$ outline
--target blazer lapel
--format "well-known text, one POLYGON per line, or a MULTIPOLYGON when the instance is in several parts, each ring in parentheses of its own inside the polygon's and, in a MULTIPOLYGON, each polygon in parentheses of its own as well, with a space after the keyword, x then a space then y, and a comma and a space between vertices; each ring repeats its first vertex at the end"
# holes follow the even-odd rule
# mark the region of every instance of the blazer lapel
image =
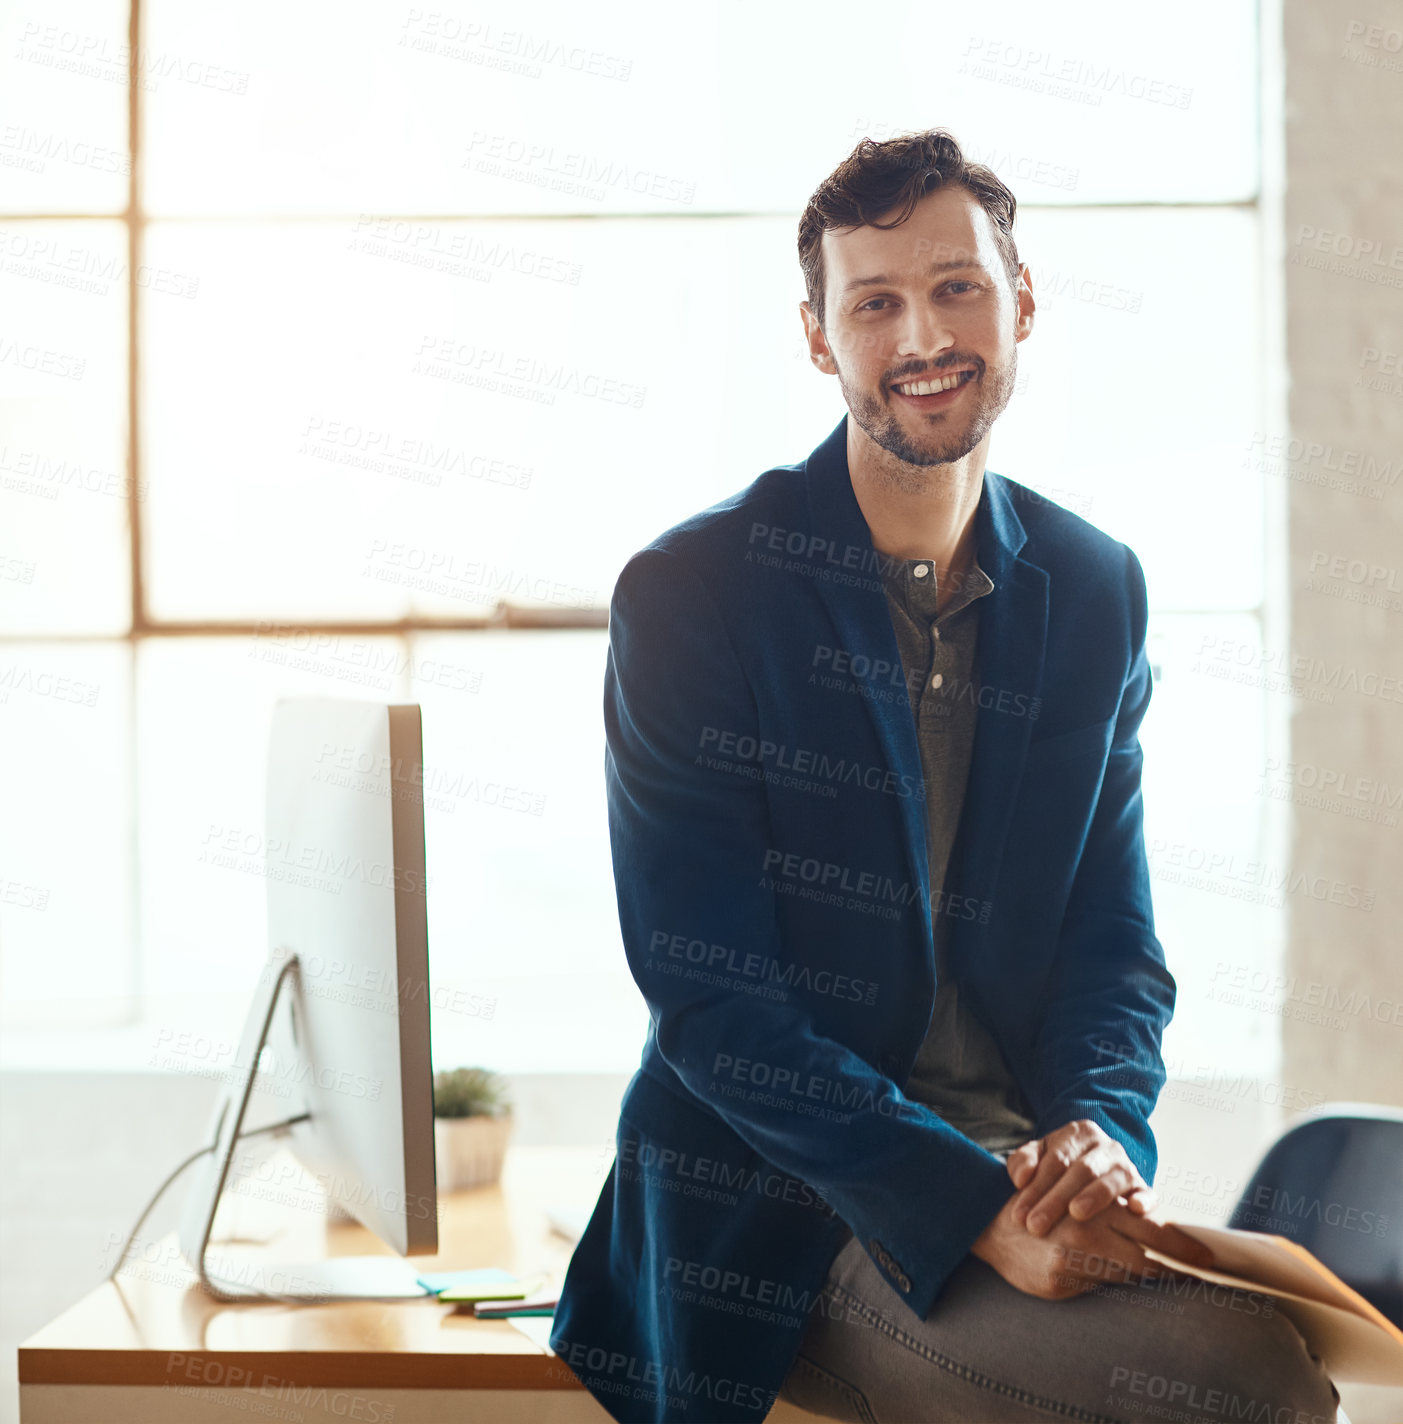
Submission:
MULTIPOLYGON (((900 655, 881 580, 884 557, 873 548, 870 532, 852 488, 847 459, 846 416, 805 462, 810 527, 804 532, 814 556, 804 560, 805 571, 810 572, 836 632, 835 647, 855 659, 860 655, 890 668, 901 669, 900 655), (842 578, 827 576, 841 569, 842 578)), ((919 746, 905 693, 894 697, 889 683, 881 695, 860 697, 875 728, 888 769, 921 779, 919 746)), ((899 809, 912 884, 920 886, 924 940, 930 943, 931 915, 923 798, 892 798, 899 809)))
MULTIPOLYGON (((969 781, 945 890, 958 883, 962 895, 983 900, 994 883, 1030 736, 1041 683, 1048 613, 1048 574, 1018 555, 1027 538, 1002 477, 987 470, 976 520, 978 559, 996 586, 982 601, 974 686, 979 705, 969 781)), ((804 462, 810 525, 803 533, 813 554, 805 559, 837 634, 837 647, 900 668, 900 654, 880 577, 885 557, 876 551, 852 486, 847 459, 847 415, 804 462), (844 572, 842 578, 824 577, 825 565, 844 572)), ((891 771, 921 779, 920 749, 906 697, 862 697, 891 771)), ((923 942, 930 944, 932 913, 923 800, 897 798, 913 883, 921 886, 923 942)), ((963 919, 956 917, 951 938, 952 957, 959 952, 963 919)))
MULTIPOLYGON (((995 544, 997 569, 985 567, 996 585, 981 609, 974 678, 980 703, 966 795, 946 878, 946 891, 964 897, 960 914, 954 911, 949 946, 952 965, 959 966, 980 925, 997 912, 992 899, 1039 702, 1046 645, 1049 577, 1046 571, 1010 552, 1008 544, 995 544), (965 913, 969 900, 979 903, 979 914, 971 917, 965 913)), ((992 506, 1013 517, 1002 478, 985 471, 986 493, 992 506)))

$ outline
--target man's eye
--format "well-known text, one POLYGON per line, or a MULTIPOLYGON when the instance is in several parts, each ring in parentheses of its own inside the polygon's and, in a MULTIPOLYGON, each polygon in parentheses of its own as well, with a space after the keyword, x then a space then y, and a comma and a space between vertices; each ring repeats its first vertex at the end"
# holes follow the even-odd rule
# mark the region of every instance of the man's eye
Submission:
MULTIPOLYGON (((974 281, 963 279, 958 279, 946 284, 944 291, 957 295, 962 295, 967 291, 975 291, 979 289, 979 284, 974 281)), ((891 305, 891 299, 879 297, 870 299, 860 306, 858 310, 876 310, 882 305, 891 305)))

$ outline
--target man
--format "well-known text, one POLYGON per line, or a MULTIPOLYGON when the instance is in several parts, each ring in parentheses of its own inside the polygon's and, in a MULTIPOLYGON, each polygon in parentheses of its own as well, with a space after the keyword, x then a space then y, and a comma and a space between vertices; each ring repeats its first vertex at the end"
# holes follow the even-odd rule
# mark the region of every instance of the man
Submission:
POLYGON ((803 463, 769 470, 743 492, 669 529, 628 562, 613 593, 605 693, 609 822, 624 949, 652 1016, 642 1061, 622 1101, 615 1163, 567 1275, 551 1345, 616 1420, 762 1420, 779 1393, 817 1412, 852 1420, 1133 1419, 1191 1399, 1200 1416, 1334 1419, 1334 1389, 1293 1328, 1260 1296, 1237 1308, 1158 1288, 1173 1281, 1144 1248, 1204 1262, 1202 1248, 1152 1216, 1156 1147, 1147 1121, 1166 1077, 1159 1045, 1176 993, 1153 927, 1142 827, 1138 730, 1150 697, 1144 574, 1127 546, 985 465, 991 428, 1013 393, 1017 347, 1033 330, 1033 286, 1013 244, 1014 195, 940 130, 859 147, 816 192, 800 223, 804 326, 813 365, 838 378, 849 414, 803 463))

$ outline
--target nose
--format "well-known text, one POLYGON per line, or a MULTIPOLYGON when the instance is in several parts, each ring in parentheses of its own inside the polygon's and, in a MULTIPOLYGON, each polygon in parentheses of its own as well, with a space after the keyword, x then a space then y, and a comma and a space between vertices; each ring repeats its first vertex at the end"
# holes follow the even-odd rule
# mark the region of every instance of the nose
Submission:
POLYGON ((935 304, 929 301, 908 303, 897 326, 895 358, 902 360, 933 360, 955 344, 955 336, 950 322, 935 304))

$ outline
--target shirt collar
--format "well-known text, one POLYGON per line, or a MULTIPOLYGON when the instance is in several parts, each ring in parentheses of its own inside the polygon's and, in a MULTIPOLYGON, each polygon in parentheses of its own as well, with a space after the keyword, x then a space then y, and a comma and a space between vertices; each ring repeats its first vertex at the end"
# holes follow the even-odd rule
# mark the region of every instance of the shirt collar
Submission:
POLYGON ((927 559, 890 559, 883 573, 883 581, 888 591, 896 595, 912 615, 926 622, 942 621, 995 589, 995 583, 979 564, 977 556, 963 575, 947 576, 943 584, 937 585, 934 561, 927 559))

